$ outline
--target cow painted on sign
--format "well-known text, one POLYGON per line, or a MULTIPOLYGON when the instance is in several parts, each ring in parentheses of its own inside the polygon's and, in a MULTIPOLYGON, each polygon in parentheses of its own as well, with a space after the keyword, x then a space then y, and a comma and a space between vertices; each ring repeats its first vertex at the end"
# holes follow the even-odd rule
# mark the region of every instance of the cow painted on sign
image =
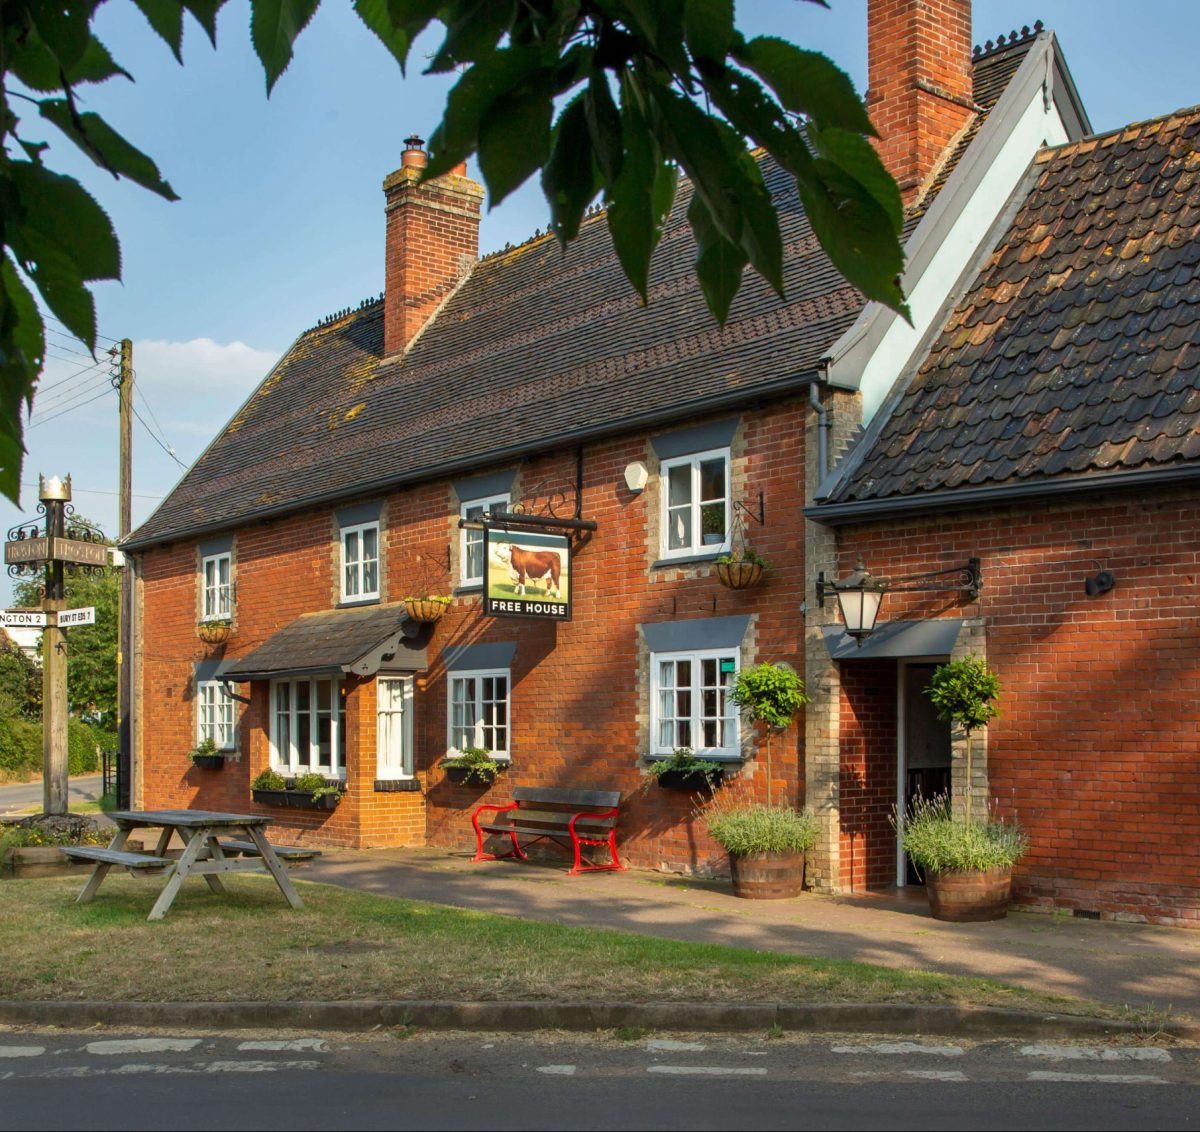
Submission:
POLYGON ((529 550, 510 544, 500 544, 494 548, 495 557, 503 565, 508 567, 515 582, 515 593, 521 595, 527 593, 527 579, 540 580, 545 578, 546 598, 560 598, 561 558, 559 552, 529 550))

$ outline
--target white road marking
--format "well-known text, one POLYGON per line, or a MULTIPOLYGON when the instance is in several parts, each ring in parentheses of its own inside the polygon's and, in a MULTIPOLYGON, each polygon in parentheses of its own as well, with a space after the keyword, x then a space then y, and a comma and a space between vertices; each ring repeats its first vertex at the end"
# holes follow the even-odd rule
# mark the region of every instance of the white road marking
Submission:
POLYGON ((1129 1074, 1094 1074, 1038 1071, 1027 1073, 1027 1079, 1031 1081, 1098 1083, 1133 1084, 1169 1084, 1165 1079, 1149 1075, 1129 1074))
POLYGON ((311 1037, 291 1040, 260 1040, 240 1042, 236 1048, 240 1051, 301 1051, 310 1050, 314 1052, 324 1052, 326 1044, 325 1039, 311 1037))
POLYGON ((906 1070, 904 1075, 915 1078, 951 1082, 964 1082, 968 1080, 967 1076, 960 1071, 914 1070, 906 1070))
POLYGON ((923 1054, 949 1057, 963 1056, 964 1051, 961 1047, 929 1045, 910 1042, 886 1042, 860 1045, 841 1045, 832 1047, 832 1052, 848 1054, 874 1053, 894 1055, 923 1054))
POLYGON ((1170 1062, 1172 1058, 1167 1050, 1155 1047, 1086 1047, 1050 1044, 1036 1044, 1021 1047, 1019 1052, 1023 1055, 1057 1061, 1068 1060, 1088 1060, 1111 1061, 1125 1060, 1170 1062))
POLYGON ((576 1066, 572 1064, 551 1064, 537 1067, 537 1072, 544 1074, 550 1075, 573 1076, 576 1071, 576 1066))
POLYGON ((653 1052, 672 1052, 703 1051, 707 1048, 703 1043, 687 1042, 665 1039, 651 1039, 646 1042, 646 1050, 653 1052))
POLYGON ((762 1068, 704 1066, 686 1066, 655 1065, 647 1067, 647 1072, 672 1075, 694 1076, 763 1076, 767 1075, 767 1070, 762 1068))
POLYGON ((86 1078, 103 1076, 182 1075, 213 1074, 231 1072, 248 1073, 271 1072, 287 1069, 306 1071, 319 1069, 322 1064, 316 1061, 299 1060, 293 1061, 268 1061, 245 1060, 231 1061, 198 1062, 190 1065, 127 1063, 119 1066, 101 1067, 87 1065, 54 1068, 30 1075, 39 1078, 86 1078))
POLYGON ((15 1058, 41 1056, 46 1052, 45 1047, 39 1046, 0 1046, 0 1058, 15 1058))
POLYGON ((135 1054, 177 1052, 188 1052, 200 1044, 200 1039, 154 1038, 136 1039, 96 1041, 87 1044, 83 1047, 88 1053, 105 1056, 135 1054))

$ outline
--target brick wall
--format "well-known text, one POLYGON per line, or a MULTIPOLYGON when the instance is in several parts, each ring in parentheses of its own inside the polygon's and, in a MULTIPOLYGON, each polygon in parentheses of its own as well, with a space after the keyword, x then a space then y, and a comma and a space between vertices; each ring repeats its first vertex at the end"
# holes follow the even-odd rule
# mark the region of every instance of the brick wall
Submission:
POLYGON ((1017 817, 1032 837, 1032 850, 1015 872, 1017 898, 1032 905, 1098 911, 1105 917, 1138 918, 1200 926, 1200 681, 1200 619, 1195 598, 1200 551, 1200 494, 1163 489, 1157 493, 939 517, 842 529, 840 569, 847 571, 859 553, 876 574, 896 574, 949 567, 976 555, 982 560, 983 590, 978 602, 963 604, 952 594, 888 595, 881 617, 969 616, 982 618, 988 661, 1001 680, 1000 716, 988 729, 986 758, 990 796, 1000 813, 1017 817), (1093 599, 1084 595, 1084 580, 1097 571, 1097 560, 1116 575, 1116 589, 1093 599))
POLYGON ((970 0, 868 0, 868 111, 880 137, 876 145, 886 166, 899 183, 906 204, 910 201, 943 157, 948 143, 972 118, 973 92, 970 0))
POLYGON ((889 821, 897 798, 897 663, 891 660, 851 662, 842 665, 840 728, 841 763, 840 768, 840 880, 842 889, 859 889, 891 885, 895 882, 895 832, 889 821))
MULTIPOLYGON (((350 685, 346 695, 348 794, 332 814, 271 810, 280 839, 339 845, 439 844, 465 850, 474 844, 468 814, 481 801, 506 801, 514 784, 620 789, 624 797, 619 844, 631 863, 705 872, 725 868, 724 856, 693 814, 694 799, 644 783, 640 770, 649 739, 649 668, 639 623, 746 614, 753 618, 742 652, 743 663, 786 660, 803 670, 800 606, 805 578, 802 488, 795 471, 803 466, 805 406, 799 400, 743 412, 733 446, 735 496, 756 506, 763 491, 766 525, 749 524, 749 538, 773 566, 762 586, 740 593, 721 587, 706 565, 653 567, 659 501, 657 465, 648 437, 638 435, 585 448, 583 514, 599 527, 573 559, 574 617, 568 624, 482 617, 479 593, 460 593, 431 635, 428 671, 417 676, 414 739, 419 793, 375 793, 375 680, 350 685), (489 790, 451 785, 436 764, 447 748, 445 647, 487 641, 516 641, 512 678, 512 768, 489 790), (652 480, 640 495, 626 489, 623 469, 634 459, 648 464, 652 480)), ((241 656, 303 613, 331 609, 335 596, 336 530, 329 508, 236 531, 236 629, 224 649, 203 647, 194 634, 198 561, 194 544, 152 549, 145 554, 144 739, 147 805, 246 809, 251 778, 269 763, 265 682, 253 686, 253 706, 241 714, 238 758, 219 772, 192 771, 184 755, 195 743, 191 683, 193 662, 218 655, 241 656)), ((414 591, 451 592, 447 563, 457 560, 457 508, 449 483, 441 480, 389 496, 383 514, 383 601, 398 601, 414 591)), ((575 483, 575 452, 530 459, 518 468, 523 501, 536 510, 551 488, 575 483)), ((802 802, 802 720, 773 742, 776 798, 802 802)), ((762 758, 748 760, 738 788, 757 798, 766 794, 762 758)), ((758 737, 746 729, 744 748, 752 755, 758 737)))

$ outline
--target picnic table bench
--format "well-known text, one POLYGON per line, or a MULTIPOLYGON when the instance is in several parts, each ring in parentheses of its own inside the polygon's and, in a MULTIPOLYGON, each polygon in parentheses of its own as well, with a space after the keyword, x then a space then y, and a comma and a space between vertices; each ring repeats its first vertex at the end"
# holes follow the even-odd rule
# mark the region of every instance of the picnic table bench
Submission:
POLYGON ((244 815, 194 810, 163 810, 159 811, 114 811, 107 816, 118 828, 110 846, 67 846, 62 851, 68 858, 95 862, 95 867, 76 903, 85 903, 93 899, 109 870, 114 866, 126 868, 132 873, 166 872, 165 884, 148 917, 152 920, 162 919, 185 880, 190 876, 202 877, 215 894, 225 894, 220 877, 235 872, 264 871, 271 875, 283 896, 294 909, 304 907, 288 877, 284 861, 308 859, 319 854, 314 850, 271 847, 264 831, 271 819, 258 815, 244 815), (125 847, 132 831, 154 827, 161 830, 153 853, 132 852, 125 847), (176 834, 185 845, 177 860, 166 856, 167 846, 176 834), (250 840, 234 840, 239 833, 250 840))
POLYGON ((514 802, 504 805, 481 804, 472 812, 471 819, 477 837, 477 850, 473 861, 516 858, 528 860, 521 843, 527 845, 540 840, 551 840, 574 852, 574 863, 568 875, 590 871, 625 870, 619 858, 615 839, 621 792, 531 787, 516 787, 513 791, 514 802), (484 838, 490 835, 509 836, 512 850, 499 855, 484 852, 484 838), (609 864, 596 864, 583 858, 583 846, 607 846, 611 859, 609 864), (494 816, 481 820, 489 812, 494 816))

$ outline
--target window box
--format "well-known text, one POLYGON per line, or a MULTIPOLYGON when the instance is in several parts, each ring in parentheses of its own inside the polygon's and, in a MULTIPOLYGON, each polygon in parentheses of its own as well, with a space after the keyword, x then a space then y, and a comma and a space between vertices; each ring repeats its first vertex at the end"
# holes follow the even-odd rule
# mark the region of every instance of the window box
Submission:
POLYGON ((663 789, 695 792, 711 792, 722 785, 724 773, 723 769, 706 773, 702 771, 665 771, 657 777, 657 785, 663 789))
POLYGON ((230 637, 232 630, 232 623, 226 620, 211 620, 198 622, 197 635, 202 642, 211 645, 217 645, 225 643, 230 637))
POLYGON ((315 800, 312 793, 288 789, 280 790, 260 790, 256 789, 251 791, 255 803, 271 806, 326 811, 333 811, 340 802, 342 795, 338 793, 325 794, 315 800))
POLYGON ((207 754, 203 755, 192 755, 193 766, 204 769, 217 770, 224 768, 225 756, 221 754, 207 754))
POLYGON ((469 766, 450 766, 445 768, 447 779, 457 785, 474 785, 485 787, 492 785, 499 771, 487 771, 481 768, 469 766))

